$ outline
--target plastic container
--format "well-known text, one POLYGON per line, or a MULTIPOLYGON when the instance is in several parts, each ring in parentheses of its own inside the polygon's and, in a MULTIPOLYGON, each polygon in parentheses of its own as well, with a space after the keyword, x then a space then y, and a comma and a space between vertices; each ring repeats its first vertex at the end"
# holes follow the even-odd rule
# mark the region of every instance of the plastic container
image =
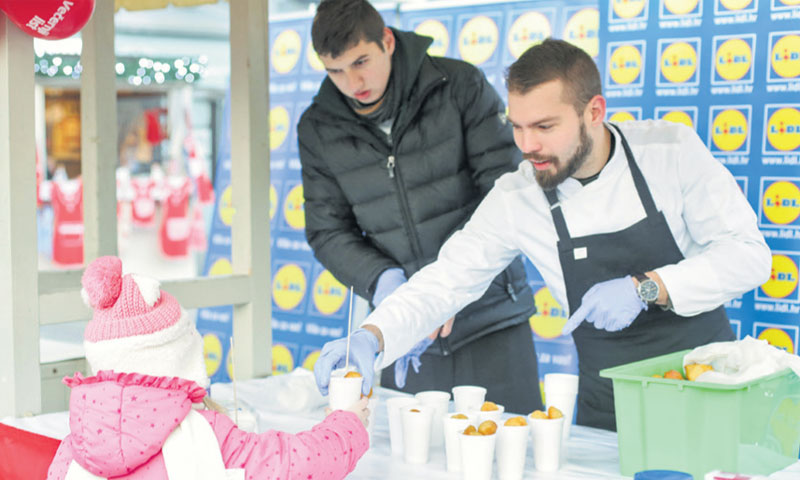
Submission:
POLYGON ((600 376, 613 379, 621 474, 630 476, 643 469, 672 469, 690 473, 697 479, 702 479, 705 473, 716 469, 751 474, 770 474, 797 461, 800 448, 800 379, 789 369, 741 384, 726 385, 651 377, 673 369, 683 372, 683 356, 692 350, 686 350, 599 371, 600 376))

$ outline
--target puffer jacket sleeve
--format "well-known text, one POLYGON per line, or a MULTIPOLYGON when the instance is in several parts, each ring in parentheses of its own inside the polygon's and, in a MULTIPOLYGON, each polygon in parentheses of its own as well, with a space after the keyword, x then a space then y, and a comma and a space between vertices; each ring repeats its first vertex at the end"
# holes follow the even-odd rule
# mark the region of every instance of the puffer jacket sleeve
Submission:
POLYGON ((354 469, 357 462, 370 446, 367 431, 354 413, 343 411, 335 411, 324 420, 308 431, 292 434, 271 430, 261 434, 250 433, 239 429, 226 415, 208 410, 200 412, 210 423, 220 443, 223 460, 227 468, 245 468, 247 478, 264 478, 288 480, 341 480, 354 469))
POLYGON ((65 478, 74 455, 70 446, 70 438, 68 435, 61 443, 56 453, 48 470, 47 476, 47 480, 62 480, 65 478))
POLYGON ((305 114, 298 125, 298 139, 305 201, 306 237, 317 259, 340 281, 347 286, 352 285, 356 294, 370 300, 373 298, 375 284, 379 275, 386 269, 400 267, 398 263, 378 250, 365 239, 356 221, 350 204, 334 176, 326 164, 319 138, 305 114))

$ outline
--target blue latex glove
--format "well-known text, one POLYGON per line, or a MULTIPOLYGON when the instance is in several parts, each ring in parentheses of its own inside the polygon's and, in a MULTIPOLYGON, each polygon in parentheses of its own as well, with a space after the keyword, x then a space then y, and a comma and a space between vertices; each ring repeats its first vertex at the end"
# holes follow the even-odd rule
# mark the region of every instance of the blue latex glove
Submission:
POLYGON ((426 337, 412 348, 406 355, 395 361, 395 383, 398 388, 402 388, 405 386, 409 363, 411 364, 417 374, 421 365, 420 357, 433 342, 432 338, 426 337))
POLYGON ((646 303, 641 300, 631 277, 627 276, 598 283, 591 287, 584 295, 580 306, 569 318, 562 330, 562 335, 568 335, 585 320, 594 324, 595 328, 613 332, 621 330, 631 324, 641 311, 647 308, 646 303))
MULTIPOLYGON (((350 364, 356 367, 363 377, 362 394, 368 395, 372 387, 374 372, 374 361, 379 348, 378 338, 370 332, 364 329, 358 329, 352 332, 350 342, 350 364)), ((345 366, 346 347, 347 337, 328 342, 324 345, 321 353, 314 366, 314 372, 317 385, 322 395, 328 395, 328 386, 332 371, 345 366)))
POLYGON ((406 283, 407 279, 402 268, 391 268, 382 272, 377 281, 375 291, 372 300, 373 305, 376 307, 387 297, 402 284, 406 283))

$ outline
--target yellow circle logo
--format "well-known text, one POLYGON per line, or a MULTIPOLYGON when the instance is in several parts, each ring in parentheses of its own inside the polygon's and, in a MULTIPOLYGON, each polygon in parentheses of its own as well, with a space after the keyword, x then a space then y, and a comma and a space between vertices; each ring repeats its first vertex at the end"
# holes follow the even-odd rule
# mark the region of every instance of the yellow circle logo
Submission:
POLYGON ((554 298, 547 287, 543 287, 534 294, 534 299, 537 311, 534 315, 529 318, 530 327, 539 337, 547 339, 559 337, 562 329, 568 318, 566 312, 554 298))
POLYGON ((272 371, 273 375, 277 375, 289 373, 294 370, 294 359, 288 348, 283 345, 277 344, 272 347, 272 371))
POLYGON ((683 111, 678 110, 674 110, 665 114, 662 118, 664 120, 676 123, 681 123, 689 127, 694 128, 693 121, 690 115, 683 111))
POLYGON ((208 333, 203 336, 204 359, 207 376, 211 377, 217 372, 222 362, 222 345, 220 339, 214 333, 208 333))
POLYGON ((623 45, 616 48, 612 53, 609 60, 609 69, 610 75, 615 83, 623 85, 631 83, 639 77, 642 67, 642 58, 639 49, 630 45, 623 45))
POLYGON ((800 112, 797 108, 791 107, 784 107, 772 113, 768 121, 767 128, 767 137, 770 144, 774 148, 781 151, 790 152, 796 150, 800 145, 800 112))
POLYGON ((545 39, 551 36, 552 31, 550 22, 546 16, 538 12, 528 12, 519 16, 513 23, 508 33, 507 40, 509 51, 515 59, 520 57, 526 50, 532 46, 540 43, 545 39))
POLYGON ((800 5, 800 0, 780 0, 781 3, 785 5, 792 6, 796 5, 800 5))
POLYGON ((273 299, 277 306, 283 310, 291 310, 298 306, 304 297, 306 290, 306 278, 305 274, 301 268, 294 264, 288 264, 281 267, 275 274, 273 281, 273 299))
POLYGON ((773 257, 770 279, 765 283, 761 287, 765 294, 772 298, 780 299, 788 296, 795 291, 798 281, 798 267, 792 259, 784 255, 776 254, 773 257))
POLYGON ((794 342, 787 332, 779 328, 767 328, 758 335, 758 339, 765 340, 771 345, 784 350, 789 353, 794 354, 795 352, 794 342))
POLYGON ((290 72, 298 62, 301 52, 302 41, 300 36, 295 30, 285 30, 276 37, 270 55, 273 67, 277 73, 284 74, 290 72))
POLYGON ((229 275, 233 274, 233 270, 231 262, 226 258, 218 258, 212 265, 209 270, 208 275, 209 277, 225 275, 229 275))
POLYGON ((270 110, 270 149, 273 150, 281 146, 288 136, 289 130, 289 112, 282 106, 278 106, 270 110))
POLYGON ((776 74, 784 78, 794 78, 800 76, 800 36, 794 34, 790 34, 784 36, 777 41, 774 46, 771 53, 771 65, 776 74))
POLYGON ((698 0, 664 0, 664 4, 668 11, 675 15, 684 15, 693 11, 694 11, 698 4, 698 0))
POLYGON ((271 221, 274 217, 277 211, 278 200, 277 191, 275 187, 271 183, 269 194, 269 217, 271 221))
POLYGON ((479 65, 489 59, 495 51, 498 43, 499 35, 497 26, 493 20, 486 16, 480 15, 469 20, 463 27, 459 35, 458 48, 462 59, 475 65, 479 65))
POLYGON ((585 51, 590 57, 595 58, 599 51, 599 11, 595 8, 585 8, 575 13, 566 23, 564 31, 563 39, 585 51))
POLYGON ((746 41, 737 38, 727 40, 720 45, 715 56, 715 68, 718 74, 723 78, 730 81, 738 80, 745 76, 750 70, 752 62, 752 49, 746 41))
POLYGON ((429 19, 422 22, 415 28, 415 32, 420 35, 431 37, 433 40, 427 51, 428 55, 433 56, 445 56, 449 46, 449 33, 446 27, 438 20, 429 19))
POLYGON ((305 228, 304 200, 302 184, 298 184, 290 190, 285 200, 283 209, 284 217, 288 225, 294 229, 301 230, 305 228))
POLYGON ((329 315, 339 310, 347 297, 347 288, 332 275, 328 270, 324 270, 317 278, 314 284, 312 298, 317 309, 321 314, 329 315))
POLYGON ((614 11, 618 17, 628 19, 637 17, 643 10, 646 4, 646 1, 640 0, 613 0, 612 5, 614 11))
POLYGON ((325 68, 318 55, 313 47, 313 43, 309 41, 306 48, 306 55, 307 61, 309 65, 312 69, 316 71, 323 72, 325 68))
POLYGON ((721 0, 721 4, 728 10, 739 10, 743 9, 747 7, 751 4, 753 0, 721 0))
POLYGON ((662 75, 669 81, 673 83, 682 83, 690 79, 695 73, 697 69, 697 53, 693 46, 685 42, 675 42, 666 47, 662 53, 660 62, 662 75))
POLYGON ((316 362, 320 355, 321 351, 319 350, 315 350, 306 356, 303 362, 302 367, 308 370, 313 371, 314 366, 316 362))
POLYGON ((762 203, 763 212, 768 219, 774 224, 783 225, 789 224, 795 221, 800 215, 800 188, 794 183, 787 181, 777 181, 768 186, 763 194, 762 203))
POLYGON ((224 225, 229 226, 232 224, 235 213, 235 209, 232 203, 232 190, 230 185, 228 185, 220 196, 218 207, 218 214, 220 219, 224 225))
POLYGON ((625 111, 616 111, 608 120, 615 123, 620 123, 628 121, 632 121, 636 120, 634 116, 629 112, 625 111))
POLYGON ((712 139, 717 148, 724 151, 734 151, 740 148, 746 142, 748 131, 747 119, 741 111, 734 109, 728 109, 718 113, 713 121, 712 128, 712 139))

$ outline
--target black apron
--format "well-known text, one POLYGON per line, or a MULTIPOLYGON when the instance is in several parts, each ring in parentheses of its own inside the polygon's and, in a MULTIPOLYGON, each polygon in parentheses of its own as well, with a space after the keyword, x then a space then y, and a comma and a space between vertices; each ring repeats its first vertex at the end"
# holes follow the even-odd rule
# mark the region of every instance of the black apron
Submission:
MULTIPOLYGON (((580 375, 577 408, 577 424, 616 430, 612 385, 611 380, 599 377, 599 370, 714 342, 734 340, 735 337, 723 306, 692 317, 682 317, 669 310, 653 306, 639 314, 629 327, 617 332, 596 329, 592 323, 584 322, 572 333, 578 354, 580 375)), ((551 213, 558 236, 558 250, 565 283, 570 312, 575 312, 580 305, 583 295, 591 286, 603 281, 649 271, 661 266, 678 263, 684 258, 674 239, 663 214, 657 210, 645 180, 620 129, 612 124, 619 134, 638 195, 647 217, 627 228, 614 232, 571 238, 559 205, 555 189, 545 192, 551 207, 551 213)))

